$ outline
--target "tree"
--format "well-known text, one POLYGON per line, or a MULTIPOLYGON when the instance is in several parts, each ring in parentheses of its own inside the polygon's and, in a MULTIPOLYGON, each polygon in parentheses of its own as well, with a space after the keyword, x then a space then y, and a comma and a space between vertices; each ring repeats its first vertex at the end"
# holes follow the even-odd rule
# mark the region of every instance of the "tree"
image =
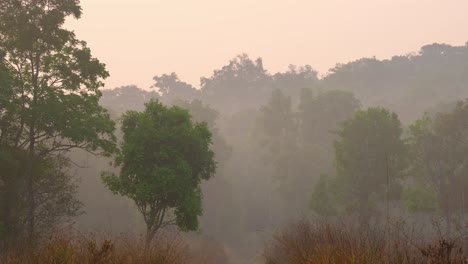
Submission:
POLYGON ((230 160, 232 152, 232 148, 225 140, 218 127, 217 122, 219 118, 219 112, 209 106, 200 100, 187 101, 177 100, 173 104, 185 109, 189 110, 193 121, 198 122, 206 122, 212 135, 212 149, 215 154, 217 166, 216 177, 202 184, 204 212, 200 220, 200 227, 205 235, 213 235, 219 238, 224 238, 224 241, 228 240, 234 236, 238 236, 239 232, 238 228, 239 223, 231 224, 227 226, 225 223, 231 221, 240 215, 241 208, 235 201, 233 193, 233 180, 227 177, 225 169, 227 164, 230 160))
POLYGON ((313 94, 310 89, 304 89, 299 100, 297 119, 300 137, 300 161, 304 168, 303 179, 300 185, 309 189, 303 190, 307 195, 306 200, 309 196, 308 190, 310 190, 310 186, 317 180, 317 176, 324 173, 330 175, 334 173, 333 162, 334 154, 333 143, 337 138, 337 132, 341 124, 352 117, 355 112, 360 108, 360 103, 351 92, 332 90, 317 94, 313 94))
POLYGON ((318 76, 318 72, 316 71, 309 65, 298 67, 294 65, 289 65, 287 72, 278 72, 272 76, 273 80, 272 87, 278 89, 279 89, 287 95, 292 97, 295 104, 295 100, 300 99, 302 89, 308 89, 315 88, 319 81, 318 76))
POLYGON ((98 103, 101 93, 98 89, 103 85, 102 80, 108 76, 103 64, 93 57, 85 42, 76 39, 74 33, 63 28, 64 20, 70 15, 77 19, 82 15, 79 0, 5 0, 0 2, 0 53, 3 65, 7 67, 16 83, 10 87, 16 106, 1 114, 9 117, 9 129, 2 131, 2 139, 5 144, 28 152, 21 165, 24 169, 24 178, 27 183, 28 205, 28 234, 31 239, 35 236, 37 200, 38 192, 35 188, 37 161, 53 155, 59 155, 77 147, 95 153, 101 149, 105 155, 115 151, 114 122, 110 120, 108 113, 98 103))
MULTIPOLYGON (((290 96, 286 96, 279 90, 274 90, 267 104, 261 107, 257 122, 257 127, 259 143, 264 149, 264 157, 267 162, 273 164, 274 170, 274 177, 282 183, 287 182, 292 175, 294 156, 297 150, 298 145, 297 130, 297 126, 290 96)), ((283 187, 287 186, 284 184, 283 187)))
POLYGON ((301 135, 303 138, 303 142, 318 143, 323 145, 333 143, 333 141, 336 137, 336 132, 341 123, 351 118, 355 112, 359 109, 361 105, 359 101, 351 92, 336 90, 332 90, 315 95, 309 89, 303 89, 298 109, 298 119, 300 126, 301 135))
MULTIPOLYGON (((59 157, 36 158, 35 163, 35 176, 34 187, 37 192, 35 198, 36 205, 35 216, 35 227, 38 232, 45 233, 81 213, 81 202, 76 199, 78 186, 72 174, 67 173, 68 163, 67 158, 59 157)), ((7 245, 14 245, 22 239, 26 235, 28 218, 28 199, 27 188, 21 163, 22 159, 27 158, 27 152, 23 150, 19 151, 4 146, 0 151, 0 223, 5 229, 0 241, 7 245)))
POLYGON ((200 100, 194 100, 190 101, 182 100, 177 100, 173 102, 175 105, 187 110, 188 110, 194 122, 205 122, 211 134, 212 142, 211 148, 215 154, 215 158, 218 168, 223 167, 229 159, 231 155, 232 151, 232 147, 227 143, 221 134, 217 125, 217 121, 219 117, 219 112, 209 106, 210 105, 205 104, 200 100))
POLYGON ((160 95, 155 91, 148 91, 141 89, 133 85, 128 86, 124 86, 112 89, 107 89, 102 91, 103 96, 100 99, 100 104, 107 108, 112 110, 119 114, 119 115, 124 113, 129 110, 140 111, 144 110, 144 104, 151 99, 160 98, 160 95))
POLYGON ((258 140, 264 148, 265 153, 264 157, 267 162, 273 164, 273 175, 277 181, 282 198, 288 202, 287 207, 293 213, 307 208, 307 203, 310 197, 310 188, 316 181, 321 173, 331 173, 333 154, 333 143, 339 124, 353 115, 360 105, 359 101, 349 92, 339 91, 329 91, 314 95, 311 89, 302 89, 297 112, 293 107, 291 98, 283 94, 282 90, 275 90, 272 94, 268 103, 260 109, 257 125, 260 136, 258 140))
POLYGON ((319 215, 326 216, 336 215, 336 206, 332 192, 335 191, 332 186, 334 182, 326 175, 321 175, 317 183, 314 188, 314 192, 312 194, 310 202, 310 207, 313 211, 319 215))
POLYGON ((223 112, 231 114, 240 110, 238 102, 242 102, 243 108, 257 108, 259 104, 263 102, 271 92, 272 77, 264 70, 262 59, 259 58, 254 61, 245 54, 242 54, 231 60, 228 65, 223 66, 221 69, 214 71, 212 76, 208 78, 201 78, 201 96, 211 105, 216 109, 223 110, 223 112))
POLYGON ((168 108, 156 100, 152 100, 145 105, 145 112, 128 111, 122 118, 122 130, 124 134, 121 152, 116 158, 116 165, 120 166, 120 174, 103 173, 103 179, 108 188, 116 194, 126 196, 134 201, 146 224, 146 242, 147 248, 159 229, 169 225, 176 224, 182 231, 196 230, 198 226, 198 217, 202 212, 200 184, 202 180, 207 180, 214 175, 216 167, 214 159, 214 153, 210 150, 211 140, 211 134, 206 123, 193 122, 188 111, 176 106, 168 108))
POLYGON ((373 205, 372 202, 376 200, 388 199, 390 192, 398 182, 405 167, 405 146, 401 137, 402 133, 402 127, 397 115, 382 108, 368 108, 370 109, 357 111, 352 118, 344 123, 338 133, 339 138, 335 143, 335 159, 337 171, 337 177, 345 199, 342 199, 342 203, 358 213, 360 226, 364 228, 369 222, 373 205))
POLYGON ((468 127, 468 100, 463 101, 459 101, 451 112, 444 112, 436 114, 434 118, 426 115, 410 126, 408 140, 410 144, 411 155, 410 172, 415 179, 419 179, 420 183, 430 187, 437 193, 437 203, 443 214, 446 222, 447 230, 449 234, 453 221, 453 216, 458 213, 463 216, 468 207, 466 203, 465 190, 468 186, 468 180, 465 175, 468 171, 468 127))
POLYGON ((175 100, 179 99, 180 100, 192 100, 199 96, 200 91, 196 89, 191 85, 187 83, 180 80, 176 73, 172 72, 174 73, 168 74, 164 74, 160 76, 156 76, 152 79, 156 82, 153 87, 158 88, 158 91, 166 102, 171 103, 175 100))
POLYGON ((365 105, 377 105, 385 107, 397 112, 404 121, 412 122, 424 111, 443 100, 451 101, 468 96, 468 80, 467 76, 468 62, 468 45, 460 46, 453 46, 435 43, 423 47, 417 52, 399 56, 394 56, 390 59, 380 60, 373 58, 364 58, 344 64, 337 64, 335 68, 330 69, 330 73, 321 80, 321 88, 325 90, 339 89, 353 92, 365 105))

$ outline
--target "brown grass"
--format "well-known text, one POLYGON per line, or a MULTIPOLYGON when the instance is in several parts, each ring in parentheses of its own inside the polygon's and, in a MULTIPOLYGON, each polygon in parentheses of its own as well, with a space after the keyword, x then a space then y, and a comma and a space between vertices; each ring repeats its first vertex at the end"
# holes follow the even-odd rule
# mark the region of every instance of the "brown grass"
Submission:
POLYGON ((144 243, 138 239, 117 238, 113 241, 109 239, 91 239, 76 235, 72 236, 68 235, 55 235, 40 244, 33 250, 27 250, 21 249, 9 250, 0 255, 0 263, 5 264, 134 264, 138 263, 145 264, 179 264, 188 263, 190 256, 188 247, 182 239, 175 235, 165 235, 159 236, 157 240, 151 247, 146 255, 144 251, 144 243))
POLYGON ((344 226, 325 224, 315 224, 305 221, 301 221, 277 232, 264 250, 265 264, 372 264, 376 263, 391 264, 468 264, 467 258, 462 249, 455 241, 449 241, 441 237, 431 241, 415 242, 398 228, 387 229, 386 231, 372 230, 360 231, 344 226))

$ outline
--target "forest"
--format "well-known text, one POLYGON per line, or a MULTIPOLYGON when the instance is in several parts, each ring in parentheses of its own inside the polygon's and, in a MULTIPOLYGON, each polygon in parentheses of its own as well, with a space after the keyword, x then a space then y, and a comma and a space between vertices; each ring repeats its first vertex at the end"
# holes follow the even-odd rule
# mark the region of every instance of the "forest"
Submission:
POLYGON ((386 59, 371 57, 338 64, 322 77, 311 65, 289 65, 288 71, 272 73, 264 67, 262 58, 252 58, 246 54, 237 55, 195 85, 181 80, 176 72, 155 73, 151 89, 131 85, 104 89, 104 81, 110 74, 84 41, 63 26, 68 17, 79 19, 83 11, 78 0, 2 0, 0 4, 0 263, 94 263, 168 263, 263 263, 267 264, 344 263, 448 263, 457 264, 468 263, 468 197, 464 194, 468 188, 468 42, 463 46, 434 43, 421 47, 419 51, 386 59))

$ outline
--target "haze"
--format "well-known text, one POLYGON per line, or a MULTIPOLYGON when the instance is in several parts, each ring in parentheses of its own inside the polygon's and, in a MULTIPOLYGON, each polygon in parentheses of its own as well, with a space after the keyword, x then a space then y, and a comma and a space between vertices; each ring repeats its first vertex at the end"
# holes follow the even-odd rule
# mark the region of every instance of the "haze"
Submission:
POLYGON ((428 43, 439 42, 455 45, 464 45, 468 35, 468 1, 460 0, 360 0, 356 1, 344 0, 295 0, 291 1, 263 0, 250 1, 246 0, 229 1, 209 0, 190 1, 186 0, 161 1, 141 0, 128 1, 118 0, 83 0, 81 4, 84 12, 81 20, 69 20, 66 27, 74 29, 79 38, 87 41, 95 56, 105 63, 112 76, 106 80, 106 89, 133 83, 144 89, 152 86, 152 76, 176 71, 180 78, 198 87, 200 76, 210 76, 213 71, 238 54, 246 53, 253 57, 262 57, 266 68, 273 72, 286 70, 289 64, 303 65, 309 64, 323 75, 337 63, 344 63, 363 57, 388 58, 396 54, 404 54, 417 50, 428 43))
POLYGON ((423 264, 468 264, 468 16, 468 0, 431 1, 427 0, 332 0, 326 1, 280 0, 185 0, 0 0, 0 264, 98 263, 103 264, 333 264, 340 263, 423 264))

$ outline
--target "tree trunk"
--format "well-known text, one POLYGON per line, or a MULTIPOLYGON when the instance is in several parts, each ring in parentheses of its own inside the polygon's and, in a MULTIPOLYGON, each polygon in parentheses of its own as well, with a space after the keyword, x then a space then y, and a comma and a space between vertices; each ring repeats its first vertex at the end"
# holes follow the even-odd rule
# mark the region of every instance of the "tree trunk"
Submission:
POLYGON ((447 233, 446 234, 447 238, 450 239, 452 234, 452 223, 450 215, 449 210, 446 210, 445 213, 446 230, 447 233))
POLYGON ((27 230, 29 241, 32 245, 33 244, 35 233, 35 209, 36 205, 35 205, 34 182, 34 171, 35 149, 35 142, 34 127, 34 123, 30 126, 29 138, 30 142, 29 147, 29 151, 28 156, 26 160, 25 176, 27 188, 28 204, 28 225, 27 230))
POLYGON ((145 247, 144 251, 145 255, 148 255, 150 249, 151 243, 155 235, 156 231, 157 230, 151 230, 153 229, 148 227, 147 230, 145 241, 145 247))
POLYGON ((363 195, 360 200, 359 217, 359 230, 362 232, 366 231, 369 225, 370 213, 369 203, 368 199, 369 199, 367 195, 363 195))

